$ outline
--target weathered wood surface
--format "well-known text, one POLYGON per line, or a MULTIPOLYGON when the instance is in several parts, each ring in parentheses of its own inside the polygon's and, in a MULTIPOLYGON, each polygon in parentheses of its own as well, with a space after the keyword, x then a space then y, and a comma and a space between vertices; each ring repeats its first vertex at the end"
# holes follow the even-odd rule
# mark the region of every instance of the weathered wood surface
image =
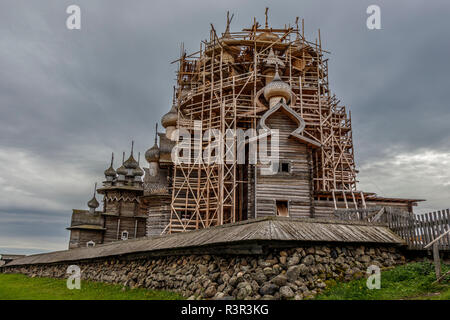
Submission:
MULTIPOLYGON (((422 214, 411 217, 394 217, 390 219, 393 231, 401 235, 403 239, 405 239, 411 249, 428 249, 424 247, 445 232, 450 229, 450 213, 449 209, 422 214)), ((439 250, 443 250, 447 251, 450 250, 450 233, 437 240, 439 250)))
POLYGON ((439 246, 437 242, 436 241, 433 245, 433 259, 435 267, 435 272, 437 280, 439 280, 441 276, 441 264, 439 252, 439 246))
POLYGON ((450 250, 450 234, 445 234, 450 228, 450 209, 416 215, 408 213, 388 207, 382 208, 335 210, 335 216, 346 221, 373 221, 376 217, 378 222, 384 223, 393 231, 406 241, 409 249, 420 250, 432 249, 425 246, 437 238, 438 246, 439 250, 450 250), (384 209, 384 213, 379 215, 380 209, 384 209))
POLYGON ((238 244, 265 243, 269 245, 274 245, 280 241, 305 242, 370 243, 397 245, 405 244, 401 239, 385 226, 377 224, 370 224, 358 221, 341 221, 320 219, 271 217, 258 219, 188 232, 116 242, 88 248, 79 248, 70 250, 28 256, 14 261, 10 265, 20 265, 68 262, 115 256, 173 250, 178 252, 192 248, 205 248, 215 246, 224 246, 231 247, 238 244))
POLYGON ((363 217, 365 213, 373 213, 383 207, 389 207, 394 209, 392 210, 408 213, 408 207, 407 203, 386 203, 378 201, 366 200, 367 209, 359 208, 358 209, 354 208, 354 204, 352 201, 348 201, 349 208, 346 208, 344 201, 337 201, 337 205, 338 209, 336 211, 332 200, 325 200, 315 200, 315 209, 316 217, 328 217, 334 215, 339 215, 338 219, 351 220, 355 219, 348 218, 342 215, 348 213, 351 215, 355 215, 358 213, 362 213, 363 217))

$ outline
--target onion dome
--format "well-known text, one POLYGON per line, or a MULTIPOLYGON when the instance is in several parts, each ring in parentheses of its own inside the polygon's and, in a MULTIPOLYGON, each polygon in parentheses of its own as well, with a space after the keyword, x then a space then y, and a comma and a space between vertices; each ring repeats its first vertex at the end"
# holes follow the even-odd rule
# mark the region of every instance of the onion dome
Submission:
POLYGON ((124 177, 127 173, 127 170, 124 165, 124 160, 125 152, 123 152, 123 157, 122 166, 118 168, 116 172, 117 172, 118 175, 123 175, 124 177))
POLYGON ((133 153, 134 145, 134 141, 132 141, 132 146, 130 156, 123 164, 126 169, 136 169, 138 167, 138 163, 134 158, 133 153))
POLYGON ((268 55, 267 58, 264 59, 264 62, 266 65, 275 67, 277 65, 282 68, 286 67, 285 66, 284 62, 274 54, 272 47, 271 47, 268 55))
POLYGON ((124 162, 124 167, 127 169, 136 169, 138 167, 138 163, 137 162, 134 158, 132 154, 131 154, 129 158, 124 162))
POLYGON ((136 176, 140 177, 144 175, 144 171, 142 169, 139 164, 140 160, 140 152, 138 155, 138 164, 137 168, 134 169, 133 174, 135 176, 136 176))
POLYGON ((95 209, 99 207, 99 203, 95 197, 95 194, 94 196, 88 203, 88 207, 91 208, 95 209))
POLYGON ((160 155, 160 150, 157 143, 157 138, 158 124, 156 124, 155 136, 155 140, 154 144, 151 148, 146 151, 145 156, 146 159, 148 163, 157 162, 159 161, 160 155))
POLYGON ((257 40, 274 42, 275 41, 279 39, 278 35, 277 35, 270 31, 267 30, 269 30, 268 17, 268 9, 266 6, 265 13, 265 27, 264 32, 260 33, 256 38, 257 40))
POLYGON ((104 171, 104 175, 107 177, 114 177, 116 176, 116 172, 113 167, 114 155, 114 153, 112 153, 111 163, 109 168, 104 171))
POLYGON ((134 170, 134 176, 138 176, 140 177, 144 175, 144 172, 142 168, 138 167, 135 169, 134 170))
POLYGON ((273 79, 269 84, 265 86, 263 94, 267 101, 268 101, 273 97, 284 97, 287 103, 290 100, 291 96, 291 87, 280 78, 278 71, 278 65, 276 65, 276 69, 274 78, 273 79))
POLYGON ((275 34, 266 30, 269 30, 268 17, 268 11, 270 9, 266 7, 265 12, 265 31, 260 34, 256 37, 257 40, 268 41, 275 41, 279 39, 279 37, 275 34))
POLYGON ((176 126, 178 120, 178 116, 175 104, 173 104, 173 105, 169 112, 164 115, 161 120, 161 123, 164 128, 166 128, 172 126, 176 126))
POLYGON ((279 36, 271 32, 267 31, 262 33, 257 36, 256 35, 256 40, 263 41, 271 42, 275 42, 275 41, 279 40, 279 36))
POLYGON ((154 162, 158 162, 160 157, 160 150, 157 144, 155 143, 151 148, 146 151, 145 156, 146 159, 148 163, 154 162))
POLYGON ((96 198, 96 196, 95 198, 97 184, 95 182, 95 186, 93 198, 90 200, 89 200, 87 204, 91 211, 91 212, 96 210, 95 209, 99 207, 99 203, 96 198))

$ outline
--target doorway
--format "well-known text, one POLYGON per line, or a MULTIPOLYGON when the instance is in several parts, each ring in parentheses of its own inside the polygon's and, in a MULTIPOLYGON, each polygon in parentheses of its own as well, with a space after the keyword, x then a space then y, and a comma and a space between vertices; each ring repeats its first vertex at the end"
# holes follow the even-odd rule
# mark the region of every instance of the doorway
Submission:
POLYGON ((284 200, 276 200, 276 214, 277 216, 288 217, 289 215, 289 205, 288 201, 284 200))

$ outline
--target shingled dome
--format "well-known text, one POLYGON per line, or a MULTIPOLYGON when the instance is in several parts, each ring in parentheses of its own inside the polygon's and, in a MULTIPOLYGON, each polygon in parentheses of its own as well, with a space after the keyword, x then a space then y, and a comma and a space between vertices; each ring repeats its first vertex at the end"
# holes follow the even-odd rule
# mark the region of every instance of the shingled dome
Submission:
POLYGON ((128 170, 128 174, 132 173, 134 169, 138 168, 139 166, 138 162, 134 159, 133 153, 134 145, 134 141, 132 141, 131 151, 130 156, 123 164, 126 169, 130 169, 128 170))
POLYGON ((112 154, 111 163, 109 168, 108 168, 104 171, 104 175, 107 177, 114 177, 116 176, 116 172, 113 167, 114 154, 112 154))
POLYGON ((271 32, 264 32, 260 34, 256 37, 257 40, 262 41, 266 41, 271 42, 276 41, 280 38, 277 35, 271 32))
POLYGON ((104 174, 106 177, 111 176, 109 177, 114 177, 116 176, 116 172, 111 165, 109 168, 104 171, 104 174))
POLYGON ((284 97, 287 103, 290 100, 291 94, 291 89, 289 85, 283 81, 279 75, 277 67, 273 80, 264 88, 264 96, 268 101, 273 97, 284 97))
POLYGON ((133 172, 134 176, 142 176, 144 175, 144 171, 138 166, 133 172))
POLYGON ((165 129, 166 128, 172 126, 176 126, 178 118, 178 117, 175 105, 173 105, 169 112, 164 115, 161 120, 161 123, 165 129))
POLYGON ((95 196, 87 203, 89 208, 93 208, 95 209, 99 207, 99 203, 96 198, 95 196))
POLYGON ((124 161, 125 153, 123 152, 122 162, 122 166, 121 166, 116 170, 118 171, 116 171, 119 176, 125 176, 127 174, 127 170, 124 165, 124 161))
POLYGON ((92 212, 93 211, 97 208, 99 207, 99 203, 96 198, 95 193, 96 195, 97 184, 95 184, 94 193, 93 198, 90 200, 89 200, 87 204, 89 208, 90 208, 92 212))
POLYGON ((158 162, 160 157, 160 150, 157 144, 155 143, 151 148, 146 151, 145 156, 146 159, 148 163, 154 162, 158 162))
POLYGON ((124 166, 123 164, 122 166, 117 169, 117 174, 121 175, 125 175, 127 174, 127 170, 124 166))
POLYGON ((271 47, 268 55, 267 58, 264 59, 264 62, 266 65, 275 67, 277 65, 282 68, 286 67, 285 66, 284 62, 279 58, 276 56, 272 48, 271 47))
POLYGON ((123 164, 126 169, 136 169, 138 167, 138 163, 134 158, 132 154, 131 154, 129 158, 123 164))

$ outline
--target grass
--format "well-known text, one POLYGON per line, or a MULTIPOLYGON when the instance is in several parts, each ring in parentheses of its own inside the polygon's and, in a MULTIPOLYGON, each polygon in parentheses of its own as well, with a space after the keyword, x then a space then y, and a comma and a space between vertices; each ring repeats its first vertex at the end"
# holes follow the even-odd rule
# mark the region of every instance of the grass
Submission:
MULTIPOLYGON (((435 285, 434 265, 428 261, 418 263, 409 263, 381 273, 381 289, 375 289, 371 290, 367 288, 365 278, 348 282, 328 282, 329 287, 322 293, 314 298, 320 300, 397 300, 401 299, 428 300, 450 300, 450 275, 440 283, 435 285)), ((30 278, 21 274, 0 274, 0 300, 179 300, 184 298, 176 293, 166 291, 139 289, 131 289, 121 286, 96 282, 82 281, 80 290, 69 290, 66 286, 66 280, 62 279, 42 278, 30 278)), ((450 270, 450 265, 442 264, 442 274, 450 270)))
MULTIPOLYGON (((393 269, 381 272, 381 288, 371 290, 367 288, 366 283, 367 279, 365 278, 344 283, 331 283, 329 287, 322 293, 314 298, 320 300, 399 300, 403 299, 408 300, 450 300, 450 284, 449 286, 450 275, 440 283, 434 285, 436 279, 434 271, 434 264, 427 262, 418 262, 398 266, 393 269)), ((450 269, 450 265, 442 264, 442 275, 450 269)))
POLYGON ((180 300, 184 298, 176 293, 165 291, 141 289, 131 289, 118 285, 107 284, 98 282, 81 281, 81 290, 75 289, 69 290, 66 285, 66 280, 62 279, 42 278, 30 278, 21 274, 0 274, 0 300, 180 300))

